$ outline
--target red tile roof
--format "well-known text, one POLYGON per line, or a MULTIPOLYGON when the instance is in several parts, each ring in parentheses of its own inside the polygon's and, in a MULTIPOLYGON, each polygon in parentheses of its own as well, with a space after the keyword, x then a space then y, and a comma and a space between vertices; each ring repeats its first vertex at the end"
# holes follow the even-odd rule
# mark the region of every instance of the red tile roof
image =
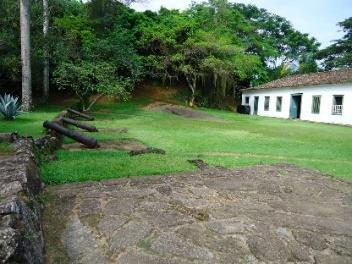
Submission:
POLYGON ((345 70, 340 70, 325 72, 306 74, 294 75, 276 80, 259 86, 253 87, 246 89, 247 90, 267 89, 278 88, 292 87, 311 86, 327 84, 334 84, 352 82, 352 69, 343 69, 345 70))

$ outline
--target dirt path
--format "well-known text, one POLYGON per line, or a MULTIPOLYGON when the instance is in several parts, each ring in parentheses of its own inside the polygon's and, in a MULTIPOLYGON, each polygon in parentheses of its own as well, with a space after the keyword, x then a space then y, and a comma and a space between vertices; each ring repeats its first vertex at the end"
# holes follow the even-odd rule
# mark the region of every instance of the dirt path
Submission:
POLYGON ((158 101, 153 103, 146 106, 145 109, 153 110, 158 111, 169 113, 185 117, 197 119, 201 120, 214 121, 225 121, 221 119, 216 117, 193 109, 188 107, 177 105, 167 103, 159 102, 158 101))
POLYGON ((352 263, 352 183, 334 180, 316 171, 302 169, 289 165, 265 165, 242 169, 208 169, 192 173, 167 176, 144 177, 51 187, 47 189, 47 208, 44 213, 44 227, 47 246, 47 263, 173 263, 177 264, 190 263, 352 263))
MULTIPOLYGON (((90 150, 92 151, 113 150, 133 151, 137 151, 144 150, 148 148, 148 146, 147 146, 141 142, 135 139, 119 139, 121 140, 109 141, 100 141, 99 143, 100 147, 96 149, 90 150)), ((74 143, 64 144, 62 148, 66 150, 75 151, 84 149, 88 149, 87 147, 77 142, 74 143)))

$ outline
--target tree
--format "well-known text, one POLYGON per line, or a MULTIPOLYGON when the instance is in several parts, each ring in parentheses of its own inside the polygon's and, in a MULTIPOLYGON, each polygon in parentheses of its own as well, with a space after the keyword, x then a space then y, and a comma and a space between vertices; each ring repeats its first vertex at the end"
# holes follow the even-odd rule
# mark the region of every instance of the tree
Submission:
POLYGON ((335 43, 328 47, 322 50, 317 54, 317 58, 323 61, 323 66, 325 70, 330 70, 344 68, 352 68, 352 17, 351 17, 337 24, 342 28, 345 35, 340 39, 335 41, 335 43))
POLYGON ((20 38, 18 37, 20 34, 20 25, 19 20, 20 12, 18 2, 9 0, 5 0, 1 2, 0 15, 0 25, 1 23, 0 32, 0 79, 1 91, 10 92, 10 90, 16 92, 21 89, 21 77, 20 38))
POLYGON ((190 89, 189 104, 205 104, 209 106, 224 107, 227 96, 233 97, 238 90, 240 82, 247 78, 251 78, 251 74, 256 74, 261 62, 257 55, 246 52, 246 44, 232 32, 228 25, 241 20, 235 13, 227 12, 226 1, 213 2, 215 4, 205 5, 196 5, 188 12, 183 13, 161 9, 158 17, 149 16, 138 31, 140 49, 140 53, 144 54, 146 69, 151 78, 158 78, 163 81, 185 81, 190 89))
POLYGON ((317 72, 318 70, 318 65, 316 61, 315 62, 314 54, 308 53, 305 54, 300 56, 299 63, 299 73, 303 74, 306 73, 310 73, 317 72))
POLYGON ((46 104, 47 103, 49 96, 49 45, 49 41, 48 37, 49 29, 49 11, 48 0, 43 0, 43 36, 44 40, 43 49, 43 100, 46 104))
MULTIPOLYGON (((181 11, 162 9, 158 12, 137 12, 125 5, 133 1, 113 0, 92 0, 88 1, 66 0, 20 0, 21 3, 31 3, 31 64, 33 68, 43 68, 43 70, 30 73, 27 60, 23 60, 24 70, 23 101, 29 102, 28 83, 31 78, 34 94, 42 93, 45 100, 49 96, 49 75, 54 77, 50 89, 63 89, 63 82, 65 88, 76 93, 76 87, 84 88, 81 84, 87 81, 98 82, 86 73, 97 73, 103 76, 99 69, 107 69, 113 76, 112 83, 120 87, 124 86, 127 93, 140 81, 157 81, 185 85, 189 88, 189 103, 214 107, 224 107, 229 103, 233 104, 233 98, 238 95, 241 88, 262 83, 291 74, 316 71, 315 53, 318 45, 315 39, 294 29, 288 20, 251 5, 235 4, 225 0, 209 0, 200 4, 195 3, 187 10, 181 11), (67 84, 61 73, 65 72, 65 66, 75 72, 76 79, 71 79, 72 85, 67 84), (50 2, 50 17, 47 9, 50 2), (98 68, 94 68, 94 62, 98 68)), ((18 2, 11 0, 1 0, 0 19, 0 85, 2 90, 18 94, 21 86, 21 41, 16 36, 20 35, 18 2)), ((88 85, 91 95, 104 94, 101 86, 98 92, 88 85)), ((83 101, 92 102, 91 98, 80 100, 86 109, 91 104, 83 101)), ((23 52, 28 60, 30 54, 23 52)), ((29 32, 23 36, 29 37, 29 32)))
POLYGON ((93 63, 85 61, 75 64, 70 62, 63 63, 55 70, 54 75, 55 81, 59 88, 60 89, 66 89, 74 92, 80 101, 80 106, 83 111, 89 111, 94 104, 104 95, 118 97, 123 100, 127 99, 130 91, 132 89, 131 84, 128 79, 116 76, 115 66, 108 63, 93 63), (92 95, 98 95, 93 100, 92 95))
MULTIPOLYGON (((20 20, 20 2, 12 0, 1 0, 0 7, 0 69, 0 90, 13 94, 21 95, 22 84, 21 63, 21 55, 20 20)), ((31 29, 30 34, 31 48, 30 52, 31 58, 31 65, 32 69, 43 69, 44 50, 43 27, 43 0, 30 0, 30 17, 31 29)), ((79 9, 83 4, 75 0, 47 0, 50 4, 50 19, 53 20, 57 17, 68 16, 74 13, 80 13, 79 9)), ((61 44, 61 36, 52 26, 48 36, 47 43, 49 44, 51 61, 49 62, 53 70, 56 66, 56 59, 60 56, 59 52, 60 48, 57 44, 61 44)), ((32 90, 33 94, 43 95, 43 70, 36 70, 31 72, 32 90)))
POLYGON ((90 5, 102 2, 95 1, 88 4, 86 8, 76 15, 63 16, 54 20, 54 26, 57 32, 62 36, 58 47, 57 65, 54 71, 54 79, 55 83, 59 89, 65 89, 74 92, 79 99, 81 108, 86 111, 90 109, 103 95, 107 95, 117 97, 122 100, 127 99, 131 91, 140 75, 139 57, 136 53, 133 47, 133 35, 125 28, 124 22, 120 21, 119 16, 123 16, 127 8, 121 4, 106 0, 103 4, 107 11, 105 12, 95 12, 90 5))
POLYGON ((203 93, 203 97, 207 98, 210 106, 220 107, 224 106, 226 95, 236 96, 238 82, 248 77, 260 63, 258 56, 246 53, 243 46, 235 44, 231 34, 220 33, 209 31, 198 30, 185 44, 182 48, 183 59, 180 63, 180 70, 186 78, 188 85, 192 92, 191 95, 190 105, 193 105, 197 95, 196 90, 200 88, 203 93))
MULTIPOLYGON (((282 17, 270 13, 264 9, 260 9, 254 5, 236 4, 231 4, 232 8, 239 11, 246 19, 249 25, 247 31, 243 32, 243 38, 249 42, 248 51, 259 55, 266 68, 262 76, 258 79, 252 80, 252 84, 257 84, 279 78, 284 77, 282 74, 293 74, 301 70, 308 72, 311 70, 315 71, 315 67, 307 67, 307 65, 300 65, 301 62, 306 63, 307 55, 312 58, 311 54, 316 54, 320 45, 315 38, 295 30, 289 21, 282 17)), ((309 63, 315 63, 311 61, 309 63)))
POLYGON ((32 97, 31 74, 31 60, 30 37, 30 0, 20 0, 20 14, 21 36, 21 50, 22 72, 22 107, 23 111, 30 111, 32 106, 32 97))

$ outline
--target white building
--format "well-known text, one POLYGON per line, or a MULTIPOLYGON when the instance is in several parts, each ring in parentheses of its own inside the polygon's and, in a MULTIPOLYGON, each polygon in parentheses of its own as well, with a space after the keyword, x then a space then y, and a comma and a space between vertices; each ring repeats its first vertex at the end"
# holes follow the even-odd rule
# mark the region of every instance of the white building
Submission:
POLYGON ((348 70, 344 70, 291 76, 270 82, 263 85, 242 90, 242 105, 250 105, 250 114, 271 117, 299 119, 304 120, 319 122, 342 124, 352 125, 352 69, 348 70))

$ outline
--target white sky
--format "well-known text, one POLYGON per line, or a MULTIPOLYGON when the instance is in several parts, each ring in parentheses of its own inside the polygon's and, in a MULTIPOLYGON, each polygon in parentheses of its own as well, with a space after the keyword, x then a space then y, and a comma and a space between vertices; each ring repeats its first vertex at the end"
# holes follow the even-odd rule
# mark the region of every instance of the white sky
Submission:
MULTIPOLYGON (((284 17, 290 21, 296 29, 304 33, 308 33, 322 43, 322 47, 328 46, 332 41, 341 37, 344 34, 338 30, 340 29, 336 24, 345 19, 352 16, 352 0, 239 0, 231 2, 238 2, 248 4, 253 4, 259 7, 267 9, 270 12, 284 17)), ((139 11, 149 10, 158 11, 161 6, 171 9, 184 9, 188 7, 193 0, 144 0, 144 2, 131 4, 133 8, 139 11)), ((202 0, 195 0, 195 2, 202 2, 202 0)))

